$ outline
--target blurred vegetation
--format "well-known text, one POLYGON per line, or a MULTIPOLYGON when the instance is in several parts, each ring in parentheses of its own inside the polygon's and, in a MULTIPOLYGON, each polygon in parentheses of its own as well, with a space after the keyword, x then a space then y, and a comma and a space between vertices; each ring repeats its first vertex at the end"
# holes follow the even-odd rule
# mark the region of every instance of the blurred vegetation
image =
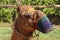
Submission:
MULTIPOLYGON (((14 14, 15 16, 17 12, 15 8, 4 7, 0 7, 0 22, 12 22, 13 16, 14 18, 14 14)), ((21 5, 51 5, 60 4, 60 0, 22 0, 21 5)), ((47 8, 39 9, 42 11, 47 14, 50 19, 50 15, 52 15, 51 19, 54 15, 55 17, 57 14, 60 18, 60 8, 50 7, 51 8, 47 8)), ((17 0, 16 0, 0 0, 0 4, 16 4, 17 6, 18 2, 17 0)), ((57 19, 58 19, 58 18, 57 17, 57 19)))
MULTIPOLYGON (((15 8, 5 7, 0 7, 0 22, 10 22, 8 23, 12 22, 12 18, 15 13, 16 15, 16 9, 15 8)), ((17 2, 17 0, 0 0, 0 4, 3 4, 1 5, 6 4, 16 4, 17 2)))

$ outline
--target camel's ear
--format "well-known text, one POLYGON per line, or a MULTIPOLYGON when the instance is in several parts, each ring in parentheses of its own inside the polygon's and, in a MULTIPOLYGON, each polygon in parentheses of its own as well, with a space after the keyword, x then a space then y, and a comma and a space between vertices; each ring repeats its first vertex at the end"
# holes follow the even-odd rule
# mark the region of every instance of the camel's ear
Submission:
POLYGON ((21 6, 19 4, 17 8, 18 15, 22 14, 21 13, 21 6))

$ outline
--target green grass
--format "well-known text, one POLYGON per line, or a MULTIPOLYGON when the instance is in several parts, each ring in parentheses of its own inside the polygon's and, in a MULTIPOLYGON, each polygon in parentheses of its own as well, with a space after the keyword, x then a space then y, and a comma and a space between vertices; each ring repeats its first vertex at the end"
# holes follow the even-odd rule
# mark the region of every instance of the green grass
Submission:
POLYGON ((12 34, 12 28, 10 27, 0 27, 0 40, 6 40, 10 39, 10 38, 12 34))
MULTIPOLYGON (((49 33, 48 34, 44 34, 40 32, 39 39, 40 40, 60 40, 60 30, 54 29, 49 33)), ((10 40, 12 33, 12 28, 10 27, 0 27, 0 40, 10 40)), ((36 40, 36 38, 33 39, 36 40)))
POLYGON ((60 30, 54 29, 52 29, 54 30, 47 34, 40 33, 40 35, 39 39, 46 40, 60 40, 60 30))

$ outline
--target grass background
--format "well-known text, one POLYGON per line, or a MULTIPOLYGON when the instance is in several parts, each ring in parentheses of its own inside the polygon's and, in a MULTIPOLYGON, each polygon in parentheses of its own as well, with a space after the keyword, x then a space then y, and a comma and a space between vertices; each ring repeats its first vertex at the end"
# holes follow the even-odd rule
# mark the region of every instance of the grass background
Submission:
MULTIPOLYGON (((50 33, 46 34, 44 34, 40 32, 39 39, 40 40, 60 40, 60 30, 56 29, 53 29, 50 33)), ((0 40, 10 40, 12 35, 12 28, 10 27, 0 27, 0 40)), ((36 38, 32 39, 35 40, 36 40, 36 38)), ((38 32, 37 30, 36 32, 38 32)))

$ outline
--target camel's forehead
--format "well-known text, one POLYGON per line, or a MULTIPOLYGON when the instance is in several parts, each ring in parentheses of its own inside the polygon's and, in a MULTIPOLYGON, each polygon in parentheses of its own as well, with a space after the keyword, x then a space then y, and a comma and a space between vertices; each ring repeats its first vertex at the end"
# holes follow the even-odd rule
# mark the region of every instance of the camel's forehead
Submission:
POLYGON ((34 8, 30 6, 25 6, 27 5, 21 7, 22 10, 30 11, 34 11, 34 8))
POLYGON ((29 6, 25 6, 27 5, 23 6, 22 5, 21 9, 23 13, 23 14, 28 13, 29 14, 33 14, 35 10, 34 9, 33 7, 29 6))

